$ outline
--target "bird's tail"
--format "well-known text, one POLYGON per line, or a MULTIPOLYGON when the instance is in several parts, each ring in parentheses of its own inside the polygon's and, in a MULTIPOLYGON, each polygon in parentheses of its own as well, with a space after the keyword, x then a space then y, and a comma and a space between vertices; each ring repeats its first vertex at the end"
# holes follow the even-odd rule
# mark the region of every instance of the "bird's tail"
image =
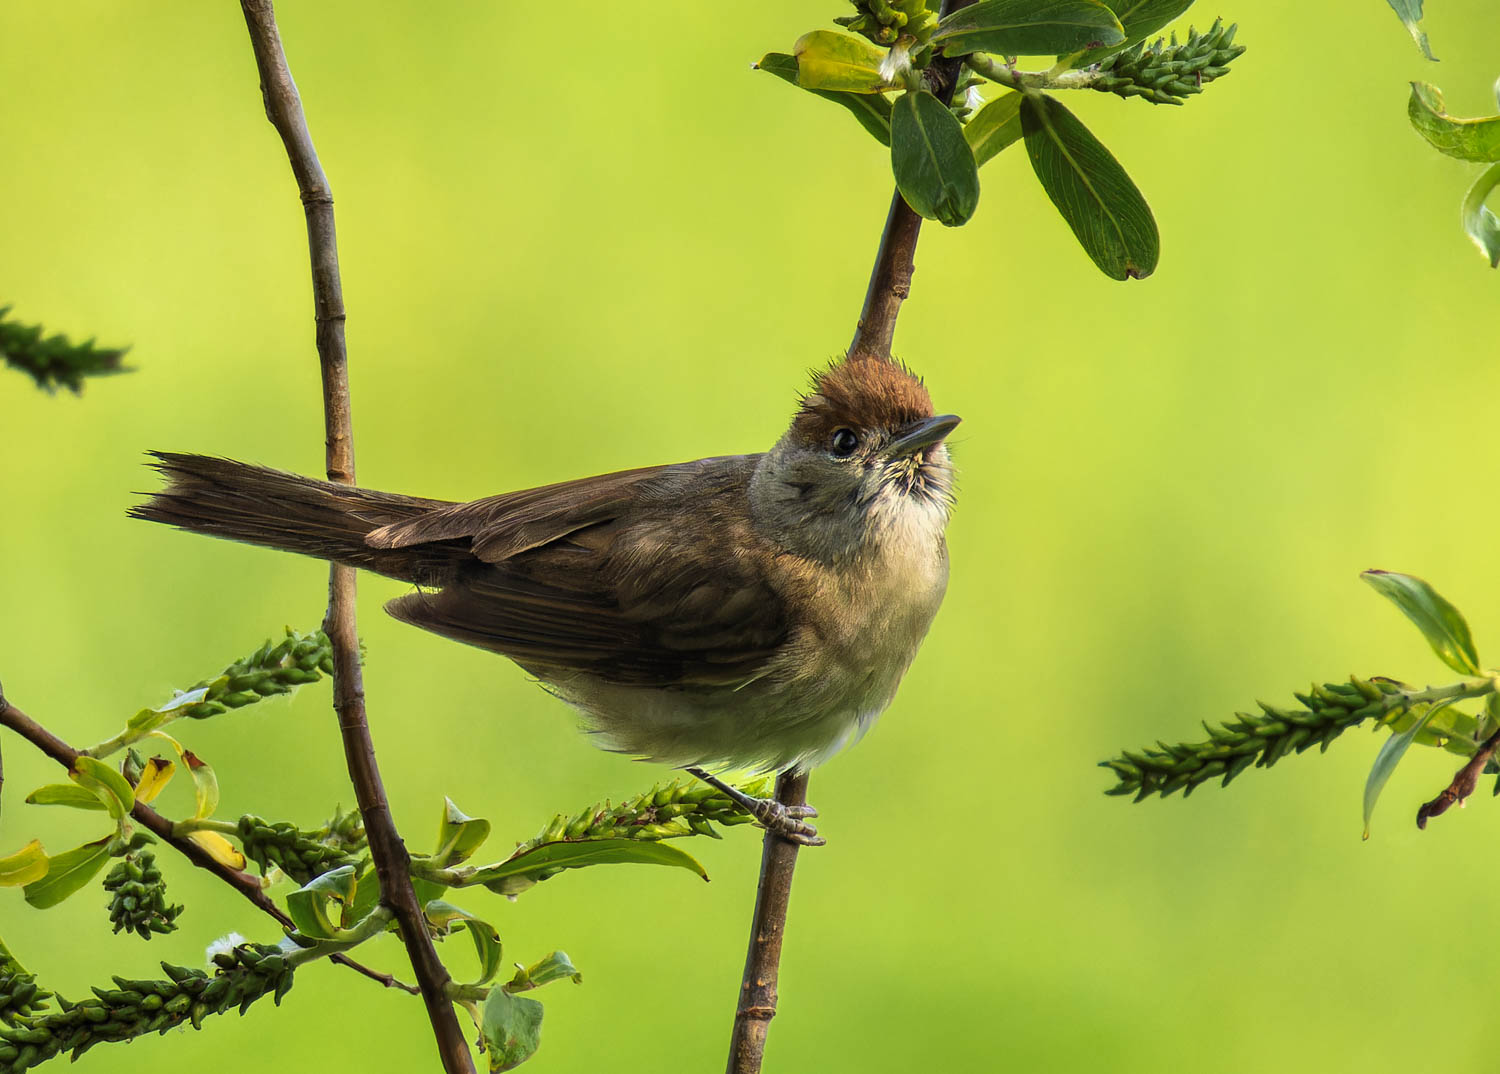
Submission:
POLYGON ((153 466, 167 478, 167 487, 129 510, 130 516, 163 523, 198 533, 283 550, 365 569, 417 584, 442 585, 452 571, 458 549, 445 543, 400 549, 373 549, 364 540, 372 530, 445 506, 447 502, 372 491, 220 458, 155 451, 153 466))

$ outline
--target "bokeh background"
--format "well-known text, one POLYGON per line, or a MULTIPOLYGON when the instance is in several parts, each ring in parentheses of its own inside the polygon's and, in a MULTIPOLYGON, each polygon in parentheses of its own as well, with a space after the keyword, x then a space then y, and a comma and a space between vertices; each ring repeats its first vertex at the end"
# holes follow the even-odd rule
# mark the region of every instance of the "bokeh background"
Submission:
MULTIPOLYGON (((1486 793, 1418 835, 1410 816, 1454 771, 1451 756, 1418 750, 1392 780, 1368 843, 1360 842, 1359 792, 1379 741, 1365 732, 1184 802, 1107 799, 1100 758, 1348 672, 1445 678, 1419 635, 1356 576, 1372 565, 1425 575, 1469 614, 1483 657, 1500 641, 1500 580, 1488 401, 1500 390, 1494 341, 1500 286, 1457 227, 1471 168, 1431 152, 1406 125, 1407 79, 1437 81, 1457 114, 1489 113, 1500 17, 1486 0, 1434 1, 1426 24, 1441 65, 1426 64, 1386 5, 1237 0, 1192 14, 1235 18, 1249 50, 1229 77, 1181 109, 1082 93, 1066 97, 1148 194, 1164 235, 1161 269, 1145 283, 1108 282, 1086 261, 1014 147, 986 167, 980 212, 963 230, 927 226, 896 347, 964 423, 954 448, 962 472, 948 600, 896 703, 868 740, 814 775, 828 845, 800 863, 768 1069, 821 1072, 918 1069, 1314 1071, 1473 1068, 1491 1057, 1496 808, 1486 793)), ((369 485, 456 499, 653 462, 765 448, 780 434, 807 373, 848 341, 891 189, 882 149, 841 112, 748 66, 840 12, 837 4, 367 4, 283 3, 282 30, 338 202, 361 479, 369 485)), ((54 399, 0 373, 6 443, 0 456, 0 675, 12 700, 74 743, 90 742, 289 625, 311 629, 324 606, 322 566, 126 520, 149 447, 210 452, 318 473, 322 435, 302 218, 282 150, 263 118, 243 22, 235 3, 0 5, 5 104, 0 296, 22 319, 132 347, 133 373, 54 399)), ((564 948, 587 975, 584 986, 550 985, 539 1072, 718 1068, 740 977, 760 840, 741 828, 696 846, 714 881, 635 866, 567 874, 509 904, 484 892, 461 900, 497 924, 514 961, 564 948)), ((588 748, 567 712, 506 662, 397 625, 379 612, 398 584, 367 578, 360 592, 370 710, 396 817, 418 850, 432 839, 444 794, 495 823, 495 849, 529 835, 554 812, 641 790, 665 774, 588 748)), ((79 1069, 329 1067, 430 1070, 436 1063, 419 1003, 323 964, 302 973, 285 1006, 87 1055, 79 1069)), ((150 942, 109 935, 97 889, 45 914, 0 891, 0 935, 46 983, 75 994, 113 972, 144 977, 161 957, 197 965, 205 943, 232 929, 265 941, 275 930, 231 893, 163 853, 172 892, 190 905, 177 934, 150 942)), ((297 696, 182 730, 221 775, 224 816, 251 810, 312 825, 350 799, 325 684, 297 696)), ((21 805, 56 770, 8 735, 1 851, 39 834, 56 851, 95 835, 85 816, 21 805)), ((365 950, 381 966, 402 965, 390 939, 365 950)), ((182 813, 188 790, 172 787, 161 806, 182 813)))

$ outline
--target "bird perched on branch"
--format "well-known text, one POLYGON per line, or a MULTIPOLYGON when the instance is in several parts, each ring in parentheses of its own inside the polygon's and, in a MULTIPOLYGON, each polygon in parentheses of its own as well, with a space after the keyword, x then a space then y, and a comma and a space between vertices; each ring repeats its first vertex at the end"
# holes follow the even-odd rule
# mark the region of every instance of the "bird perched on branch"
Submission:
POLYGON ((168 486, 129 513, 191 531, 312 556, 400 579, 419 587, 385 606, 400 621, 507 656, 580 711, 604 747, 683 768, 731 793, 767 827, 802 843, 822 842, 807 821, 816 811, 748 797, 705 770, 727 767, 778 771, 816 766, 862 735, 891 701, 943 598, 949 571, 944 535, 952 502, 952 470, 944 441, 960 419, 936 415, 922 382, 895 361, 857 356, 836 362, 816 377, 787 430, 769 451, 629 470, 458 503, 367 490, 218 458, 165 452, 153 453, 168 486))

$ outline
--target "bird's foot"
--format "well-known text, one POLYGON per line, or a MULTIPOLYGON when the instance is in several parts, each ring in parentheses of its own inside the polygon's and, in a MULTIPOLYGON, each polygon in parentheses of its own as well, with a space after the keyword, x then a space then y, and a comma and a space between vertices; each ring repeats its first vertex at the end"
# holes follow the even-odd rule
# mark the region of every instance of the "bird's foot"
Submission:
POLYGON ((827 841, 818 835, 816 828, 806 822, 807 818, 818 817, 818 810, 810 805, 800 805, 788 806, 773 798, 751 798, 749 807, 751 814, 762 827, 781 838, 805 846, 823 846, 827 841))
POLYGON ((787 805, 773 798, 754 798, 703 769, 698 767, 686 767, 688 773, 718 789, 738 804, 766 830, 788 841, 806 846, 822 846, 826 842, 806 820, 818 816, 818 811, 810 805, 787 805))

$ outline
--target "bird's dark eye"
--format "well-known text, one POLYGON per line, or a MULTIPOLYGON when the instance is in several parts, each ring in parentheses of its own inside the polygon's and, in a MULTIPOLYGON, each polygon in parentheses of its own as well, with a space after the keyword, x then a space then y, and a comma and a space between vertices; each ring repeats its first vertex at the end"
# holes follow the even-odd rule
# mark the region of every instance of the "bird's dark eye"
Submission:
POLYGON ((859 445, 859 439, 856 433, 847 428, 838 428, 832 435, 830 441, 830 449, 832 454, 839 457, 847 457, 853 454, 859 445))

